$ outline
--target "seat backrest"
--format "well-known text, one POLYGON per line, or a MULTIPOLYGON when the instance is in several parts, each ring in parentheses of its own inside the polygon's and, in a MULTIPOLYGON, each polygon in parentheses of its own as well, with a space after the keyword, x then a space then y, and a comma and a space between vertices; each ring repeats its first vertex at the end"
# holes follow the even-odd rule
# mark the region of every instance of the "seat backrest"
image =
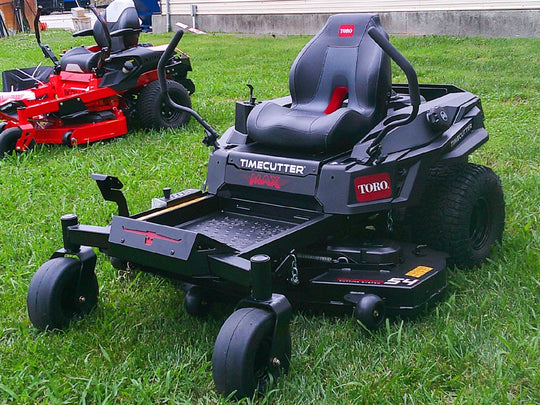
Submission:
POLYGON ((391 88, 391 67, 389 58, 367 33, 368 27, 375 26, 383 31, 377 14, 339 14, 330 17, 323 28, 301 51, 294 62, 289 75, 289 85, 292 98, 292 108, 320 113, 330 113, 341 106, 342 99, 348 96, 348 107, 357 111, 369 120, 374 122, 382 118, 386 113, 386 104, 391 88))
MULTIPOLYGON (((137 11, 133 0, 115 0, 110 3, 102 14, 103 19, 106 21, 109 32, 127 28, 140 29, 140 24, 137 11)), ((111 53, 115 53, 127 49, 137 46, 139 36, 139 32, 133 32, 117 37, 112 37, 111 49, 111 53)), ((96 21, 93 28, 94 36, 97 44, 102 48, 108 46, 106 35, 100 22, 96 21)))

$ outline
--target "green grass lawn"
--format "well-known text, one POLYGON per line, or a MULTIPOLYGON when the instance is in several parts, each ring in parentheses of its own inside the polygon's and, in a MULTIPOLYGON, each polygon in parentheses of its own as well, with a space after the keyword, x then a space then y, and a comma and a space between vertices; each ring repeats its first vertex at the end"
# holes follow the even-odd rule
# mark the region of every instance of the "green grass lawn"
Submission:
MULTIPOLYGON (((351 318, 296 312, 291 323, 293 354, 290 374, 264 396, 247 402, 278 404, 438 404, 461 403, 475 404, 540 403, 540 143, 539 130, 540 94, 540 39, 496 39, 437 37, 393 38, 393 43, 409 58, 417 70, 420 82, 454 84, 481 96, 491 140, 472 156, 472 161, 492 167, 501 177, 506 196, 507 216, 503 245, 483 268, 467 271, 451 270, 449 292, 439 304, 414 320, 391 319, 383 329, 369 335, 351 318)), ((183 295, 171 282, 141 273, 118 272, 99 254, 96 272, 100 285, 99 306, 91 315, 62 333, 40 333, 30 325, 26 311, 26 292, 33 273, 62 243, 59 217, 65 213, 76 213, 82 223, 106 225, 115 211, 114 204, 104 202, 89 174, 96 172, 119 176, 132 213, 149 208, 151 197, 159 196, 164 185, 176 190, 202 186, 209 151, 200 142, 204 133, 193 120, 185 130, 132 133, 119 139, 80 147, 38 146, 30 153, 9 157, 0 163, 0 403, 227 403, 214 389, 211 374, 211 358, 215 337, 232 307, 217 308, 205 321, 188 316, 182 307, 183 295)), ((194 36, 186 33, 180 45, 192 58, 194 72, 190 75, 198 88, 193 97, 194 108, 221 132, 234 123, 234 101, 248 98, 246 83, 252 83, 259 100, 288 95, 288 73, 291 63, 309 37, 239 37, 227 35, 194 36)), ((0 70, 37 65, 43 58, 30 34, 0 39, 0 70)), ((57 51, 89 40, 71 38, 67 32, 45 31, 42 39, 57 51)), ((143 35, 143 42, 166 43, 172 35, 143 35)), ((404 81, 404 76, 395 68, 394 81, 404 81)))

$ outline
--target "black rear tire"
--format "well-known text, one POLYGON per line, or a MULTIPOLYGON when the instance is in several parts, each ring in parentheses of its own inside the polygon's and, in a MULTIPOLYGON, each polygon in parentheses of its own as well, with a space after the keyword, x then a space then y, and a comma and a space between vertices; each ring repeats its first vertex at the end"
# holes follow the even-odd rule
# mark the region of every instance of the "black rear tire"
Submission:
MULTIPOLYGON (((176 129, 189 122, 191 115, 188 113, 174 109, 165 102, 165 96, 161 93, 161 89, 159 81, 153 81, 143 88, 138 97, 136 111, 137 109, 137 117, 141 125, 145 128, 151 129, 168 128, 176 129)), ((180 105, 191 108, 192 104, 188 91, 180 84, 171 80, 167 80, 167 85, 170 96, 173 101, 180 105)))
POLYGON ((12 127, 5 130, 0 133, 0 159, 6 155, 11 155, 15 149, 17 141, 20 137, 23 131, 18 127, 12 127))
POLYGON ((68 326, 71 321, 84 317, 97 305, 98 285, 96 276, 94 272, 81 272, 81 263, 77 259, 65 257, 58 257, 45 262, 37 271, 32 278, 27 295, 27 307, 30 320, 35 327, 40 330, 47 330, 62 329, 68 326))
POLYGON ((450 254, 448 261, 450 265, 461 267, 472 267, 481 265, 490 255, 494 245, 501 242, 504 227, 505 211, 504 195, 499 177, 490 168, 480 165, 468 163, 452 166, 441 172, 437 179, 425 193, 425 197, 419 210, 414 213, 415 219, 414 235, 416 239, 427 244, 436 249, 444 251, 450 254))
POLYGON ((243 308, 236 311, 226 320, 221 329, 216 340, 212 360, 212 371, 214 382, 218 391, 227 397, 234 392, 234 398, 239 399, 252 396, 256 392, 263 392, 268 386, 272 379, 276 379, 282 374, 288 372, 290 362, 291 350, 290 334, 287 334, 287 340, 285 344, 285 352, 280 355, 278 359, 274 359, 275 364, 271 366, 270 352, 275 324, 273 314, 258 308, 243 308))

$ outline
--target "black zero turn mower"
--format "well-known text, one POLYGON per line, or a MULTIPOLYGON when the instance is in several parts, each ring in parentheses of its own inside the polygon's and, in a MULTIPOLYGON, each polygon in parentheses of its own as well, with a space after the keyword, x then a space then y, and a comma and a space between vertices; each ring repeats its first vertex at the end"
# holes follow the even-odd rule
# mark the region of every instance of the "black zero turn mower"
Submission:
POLYGON ((189 189, 175 193, 164 187, 163 197, 154 199, 151 210, 130 215, 118 178, 99 174, 93 175, 105 200, 116 202, 119 211, 109 226, 80 225, 77 216, 69 214, 61 218, 64 246, 33 275, 27 298, 29 317, 37 329, 65 328, 72 320, 86 315, 97 302, 98 287, 94 270, 96 259, 92 246, 107 254, 116 268, 136 265, 142 270, 185 282, 185 310, 194 317, 205 313, 211 300, 224 299, 238 301, 235 312, 225 321, 217 338, 212 360, 214 381, 219 392, 239 398, 252 395, 289 369, 291 350, 289 327, 291 304, 349 310, 366 328, 377 329, 388 314, 414 315, 438 298, 447 286, 447 266, 470 267, 480 265, 501 238, 504 224, 504 198, 499 177, 487 167, 468 163, 468 156, 488 140, 479 97, 451 85, 418 85, 416 73, 404 56, 390 43, 375 14, 332 15, 322 30, 301 50, 290 71, 290 96, 256 104, 251 87, 250 101, 236 103, 236 123, 221 136, 194 111, 168 100, 174 108, 189 112, 206 130, 205 144, 213 147, 204 190, 189 189), (391 84, 391 58, 406 73, 408 85, 391 84))

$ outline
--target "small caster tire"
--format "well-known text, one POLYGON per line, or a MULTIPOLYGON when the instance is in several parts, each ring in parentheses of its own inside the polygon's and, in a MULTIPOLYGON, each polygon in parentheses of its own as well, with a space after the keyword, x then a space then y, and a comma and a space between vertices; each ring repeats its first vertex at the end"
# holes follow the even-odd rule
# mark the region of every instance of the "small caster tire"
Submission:
POLYGON ((117 257, 113 256, 109 256, 109 260, 113 268, 117 270, 127 270, 128 266, 128 262, 117 257))
POLYGON ((377 330, 382 326, 386 317, 386 312, 383 300, 378 296, 374 294, 366 294, 355 304, 354 311, 354 315, 355 319, 362 323, 368 330, 377 330))
POLYGON ((186 293, 184 301, 184 308, 187 313, 192 316, 197 317, 201 317, 205 316, 208 312, 209 308, 209 303, 205 295, 200 287, 191 287, 186 293))
POLYGON ((225 396, 231 395, 237 399, 251 397, 257 392, 264 392, 271 382, 288 372, 291 353, 291 340, 288 332, 283 352, 274 358, 270 358, 275 321, 273 313, 257 308, 243 308, 236 311, 226 320, 221 329, 216 340, 212 360, 212 369, 213 379, 218 391, 225 396))
POLYGON ((74 145, 72 138, 73 131, 71 130, 64 133, 61 138, 62 144, 68 147, 73 147, 74 145))
POLYGON ((22 130, 18 127, 11 127, 0 132, 0 159, 7 155, 11 155, 15 150, 18 139, 22 136, 22 130))
POLYGON ((58 257, 45 262, 37 271, 32 278, 27 295, 27 307, 30 320, 36 328, 43 331, 47 330, 64 329, 73 321, 84 317, 97 305, 98 291, 98 282, 94 272, 83 272, 81 268, 81 262, 77 259, 66 257, 58 257))

